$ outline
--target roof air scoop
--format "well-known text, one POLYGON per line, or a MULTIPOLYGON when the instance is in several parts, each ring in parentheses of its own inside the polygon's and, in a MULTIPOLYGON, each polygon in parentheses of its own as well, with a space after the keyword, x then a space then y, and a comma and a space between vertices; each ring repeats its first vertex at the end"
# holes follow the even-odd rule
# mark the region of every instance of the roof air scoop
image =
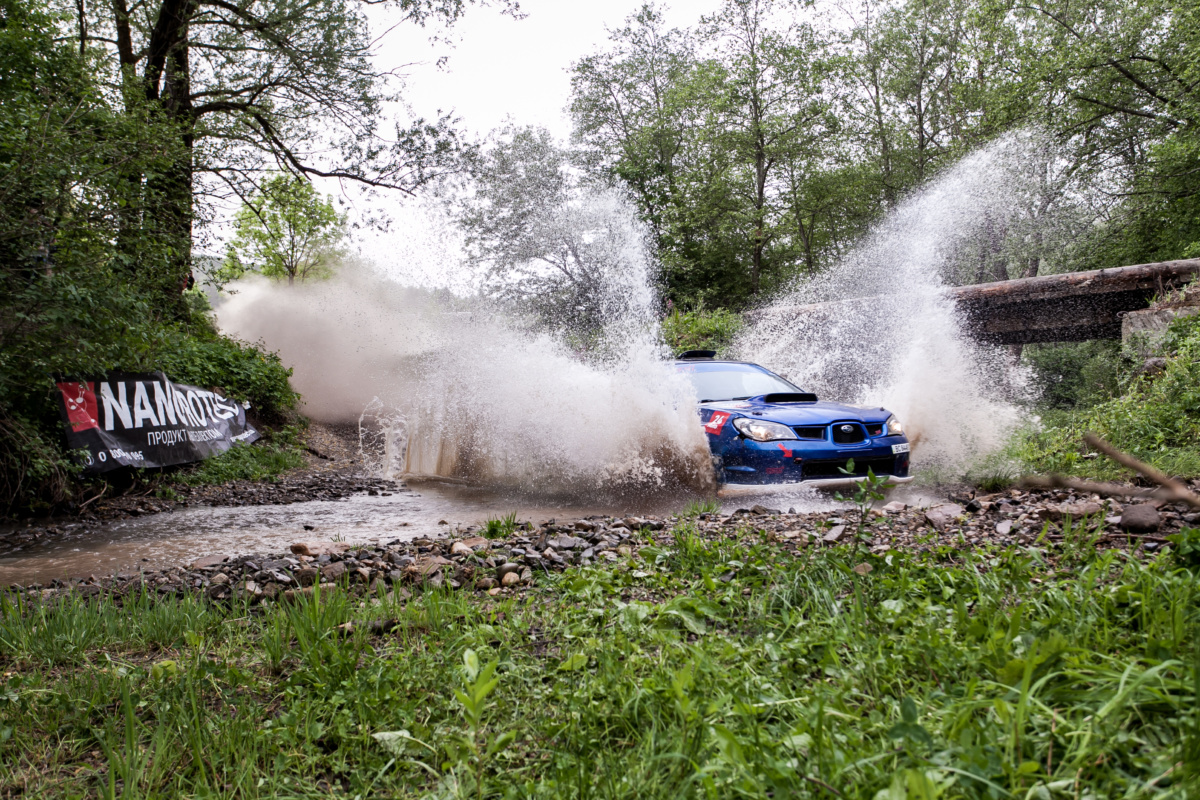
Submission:
POLYGON ((770 404, 783 403, 809 403, 818 401, 817 394, 809 393, 796 392, 798 393, 773 393, 762 396, 762 402, 770 404))
POLYGON ((677 360, 701 360, 705 359, 712 360, 716 355, 716 351, 712 350, 688 350, 680 353, 677 357, 677 360))

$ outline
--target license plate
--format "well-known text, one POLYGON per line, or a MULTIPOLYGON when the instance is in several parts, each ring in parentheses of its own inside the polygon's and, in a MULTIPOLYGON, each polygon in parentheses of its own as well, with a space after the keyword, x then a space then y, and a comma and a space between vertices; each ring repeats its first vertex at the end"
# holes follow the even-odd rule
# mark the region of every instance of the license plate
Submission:
POLYGON ((893 454, 897 454, 906 453, 910 452, 910 443, 904 443, 902 444, 898 444, 892 445, 892 450, 893 454))

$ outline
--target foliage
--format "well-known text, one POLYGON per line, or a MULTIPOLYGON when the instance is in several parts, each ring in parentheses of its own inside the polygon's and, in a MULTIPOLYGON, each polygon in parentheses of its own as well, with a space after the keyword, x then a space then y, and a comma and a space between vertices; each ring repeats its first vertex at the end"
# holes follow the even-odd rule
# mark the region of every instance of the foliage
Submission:
POLYGON ((1189 476, 1200 475, 1200 456, 1195 445, 1200 439, 1200 317, 1182 317, 1172 324, 1166 341, 1171 350, 1163 373, 1156 375, 1144 375, 1134 379, 1123 394, 1093 407, 1048 418, 1043 429, 1027 432, 1016 445, 1016 454, 1036 471, 1111 476, 1119 474, 1118 468, 1101 459, 1090 457, 1080 449, 1081 435, 1087 431, 1096 432, 1115 446, 1170 473, 1189 476))
POLYGON ((249 445, 238 444, 222 454, 170 474, 168 478, 170 482, 194 486, 226 483, 237 480, 250 481, 271 480, 288 471, 303 467, 305 463, 298 444, 298 432, 292 427, 285 427, 279 430, 267 432, 264 439, 249 445))
POLYGON ((723 309, 707 311, 701 307, 690 311, 682 311, 675 307, 661 322, 662 335, 669 350, 675 354, 686 350, 701 349, 711 349, 720 353, 732 343, 734 337, 742 325, 742 319, 737 313, 723 309))
POLYGON ((339 246, 345 235, 346 216, 337 214, 330 195, 322 200, 309 180, 286 175, 277 175, 263 182, 261 189, 244 204, 235 217, 235 236, 228 245, 225 261, 220 273, 221 280, 235 280, 248 271, 256 271, 270 278, 286 279, 291 286, 297 278, 302 281, 329 278, 342 254, 339 246))
POLYGON ((856 574, 849 547, 789 554, 739 538, 708 541, 684 526, 669 547, 644 547, 635 568, 617 563, 540 576, 530 597, 488 597, 437 589, 363 604, 336 588, 286 604, 251 607, 134 593, 121 601, 69 599, 46 604, 10 597, 0 601, 0 790, 47 798, 87 795, 249 797, 318 796, 578 798, 827 797, 1190 797, 1200 779, 1190 768, 1197 729, 1197 583, 1166 556, 1147 563, 1084 546, 1069 570, 1059 568, 1043 549, 895 552, 866 556, 873 570, 856 574), (395 620, 391 634, 371 637, 368 620, 395 620))
POLYGON ((1032 368, 1034 385, 1041 406, 1054 409, 1086 408, 1120 395, 1128 370, 1119 340, 1099 340, 1086 342, 1028 345, 1022 349, 1022 362, 1032 368))

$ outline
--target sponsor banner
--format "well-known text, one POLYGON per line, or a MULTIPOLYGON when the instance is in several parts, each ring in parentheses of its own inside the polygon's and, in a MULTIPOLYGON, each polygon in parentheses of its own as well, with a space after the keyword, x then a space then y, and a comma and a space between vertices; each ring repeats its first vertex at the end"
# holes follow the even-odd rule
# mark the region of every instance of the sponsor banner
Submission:
POLYGON ((237 443, 251 443, 259 438, 258 432, 246 422, 245 410, 240 403, 199 387, 171 383, 163 373, 115 374, 90 380, 60 380, 57 385, 69 449, 84 450, 85 472, 98 473, 124 466, 158 467, 199 461, 224 452, 237 443))

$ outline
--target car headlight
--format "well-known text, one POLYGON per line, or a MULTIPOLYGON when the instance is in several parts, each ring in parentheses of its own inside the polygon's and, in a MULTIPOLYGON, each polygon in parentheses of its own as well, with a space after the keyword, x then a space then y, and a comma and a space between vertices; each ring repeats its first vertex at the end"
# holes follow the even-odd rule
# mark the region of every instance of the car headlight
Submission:
POLYGON ((903 434, 903 427, 899 420, 894 416, 890 416, 886 423, 886 435, 898 435, 903 434))
POLYGON ((793 429, 778 423, 742 417, 733 420, 733 425, 738 432, 750 439, 761 442, 766 441, 797 439, 796 435, 793 429))

